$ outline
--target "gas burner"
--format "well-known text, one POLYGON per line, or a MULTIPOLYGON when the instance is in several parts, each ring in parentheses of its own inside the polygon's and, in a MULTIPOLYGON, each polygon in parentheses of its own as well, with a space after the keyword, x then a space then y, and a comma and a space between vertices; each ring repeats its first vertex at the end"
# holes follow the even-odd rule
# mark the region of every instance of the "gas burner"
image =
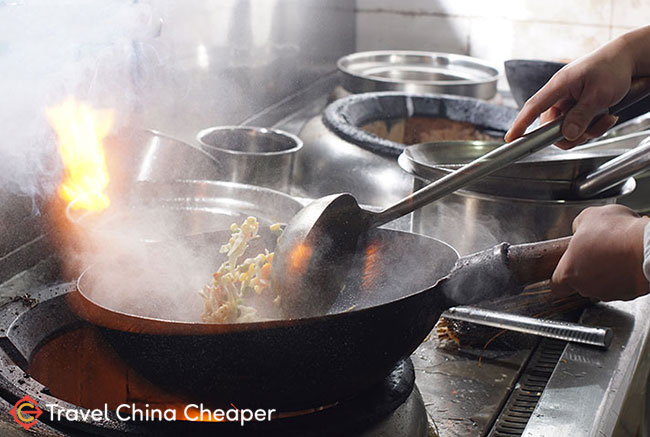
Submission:
POLYGON ((354 397, 316 409, 279 413, 270 421, 247 423, 244 427, 237 422, 207 423, 180 421, 121 421, 113 411, 120 405, 131 405, 145 411, 183 408, 190 401, 197 404, 201 401, 178 398, 142 378, 122 360, 105 341, 97 329, 76 318, 69 310, 65 295, 75 288, 69 283, 27 294, 11 303, 0 318, 0 360, 3 364, 0 374, 0 385, 5 399, 12 403, 28 395, 46 412, 39 418, 40 426, 49 426, 60 432, 79 431, 96 435, 134 434, 177 435, 189 432, 193 435, 214 434, 215 429, 228 435, 251 435, 255 434, 292 436, 371 435, 427 435, 427 415, 420 393, 414 386, 415 376, 411 359, 402 360, 381 383, 354 397), (84 411, 107 408, 107 413, 100 421, 78 414, 76 418, 51 416, 50 411, 69 410, 84 411))

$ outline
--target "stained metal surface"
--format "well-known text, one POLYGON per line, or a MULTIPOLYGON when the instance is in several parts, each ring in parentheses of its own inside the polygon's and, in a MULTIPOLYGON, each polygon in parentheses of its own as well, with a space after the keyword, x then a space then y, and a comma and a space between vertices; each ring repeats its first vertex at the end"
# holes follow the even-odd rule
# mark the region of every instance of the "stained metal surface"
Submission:
POLYGON ((438 429, 440 437, 476 437, 486 435, 511 390, 532 350, 533 344, 520 343, 516 350, 488 347, 485 352, 480 348, 462 348, 457 351, 447 351, 439 348, 434 340, 427 340, 415 351, 412 357, 416 370, 416 382, 422 393, 429 414, 438 429))
MULTIPOLYGON (((592 145, 606 140, 615 139, 650 130, 650 113, 647 113, 631 119, 623 123, 618 124, 602 136, 592 141, 587 145, 592 145)), ((650 132, 646 133, 650 135, 650 132)))

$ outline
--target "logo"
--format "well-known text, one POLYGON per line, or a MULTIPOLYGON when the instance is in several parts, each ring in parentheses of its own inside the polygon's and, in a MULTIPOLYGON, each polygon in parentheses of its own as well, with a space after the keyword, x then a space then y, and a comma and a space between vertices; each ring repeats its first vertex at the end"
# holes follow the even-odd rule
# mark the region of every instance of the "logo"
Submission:
POLYGON ((27 395, 19 400, 10 411, 10 413, 14 418, 17 423, 27 430, 34 425, 43 412, 37 405, 35 401, 27 395))

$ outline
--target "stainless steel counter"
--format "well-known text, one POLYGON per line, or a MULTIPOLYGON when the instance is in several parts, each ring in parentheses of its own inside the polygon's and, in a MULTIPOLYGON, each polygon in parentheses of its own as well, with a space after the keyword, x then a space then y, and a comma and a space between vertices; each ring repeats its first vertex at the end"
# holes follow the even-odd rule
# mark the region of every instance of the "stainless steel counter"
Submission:
POLYGON ((543 394, 523 435, 529 437, 572 436, 636 436, 641 426, 641 419, 646 414, 645 394, 650 364, 648 345, 648 334, 650 330, 650 296, 645 296, 630 302, 601 303, 584 311, 581 319, 582 323, 612 327, 614 334, 610 349, 605 350, 573 344, 567 346, 543 394))

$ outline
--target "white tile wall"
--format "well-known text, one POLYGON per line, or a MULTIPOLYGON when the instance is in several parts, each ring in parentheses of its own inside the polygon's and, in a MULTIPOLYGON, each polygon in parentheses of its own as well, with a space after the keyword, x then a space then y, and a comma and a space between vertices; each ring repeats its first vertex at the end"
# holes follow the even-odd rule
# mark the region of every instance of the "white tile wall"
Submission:
POLYGON ((650 0, 398 0, 357 0, 357 50, 391 48, 446 51, 466 54, 490 60, 500 65, 504 60, 516 58, 527 58, 568 61, 590 52, 609 40, 637 26, 650 23, 650 0))
POLYGON ((568 24, 552 22, 530 22, 505 19, 481 18, 472 19, 471 27, 469 55, 489 60, 496 63, 501 63, 507 59, 538 59, 568 62, 589 52, 608 41, 610 33, 607 27, 576 24, 568 24))
POLYGON ((585 24, 596 24, 609 23, 612 9, 612 0, 572 0, 566 1, 552 0, 548 1, 536 0, 377 0, 357 0, 357 9, 364 11, 377 10, 399 12, 409 12, 417 14, 430 14, 446 16, 481 17, 498 17, 519 20, 566 22, 585 24))
POLYGON ((613 26, 624 27, 635 27, 650 24, 650 1, 646 0, 612 0, 612 19, 611 23, 613 26))
POLYGON ((610 39, 612 39, 622 35, 623 34, 635 29, 635 27, 624 27, 614 26, 611 28, 610 35, 610 39))
POLYGON ((358 51, 381 49, 405 49, 431 51, 438 51, 464 54, 468 52, 470 18, 462 17, 442 17, 430 15, 424 16, 400 13, 365 12, 357 14, 357 47, 358 51))

